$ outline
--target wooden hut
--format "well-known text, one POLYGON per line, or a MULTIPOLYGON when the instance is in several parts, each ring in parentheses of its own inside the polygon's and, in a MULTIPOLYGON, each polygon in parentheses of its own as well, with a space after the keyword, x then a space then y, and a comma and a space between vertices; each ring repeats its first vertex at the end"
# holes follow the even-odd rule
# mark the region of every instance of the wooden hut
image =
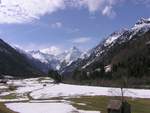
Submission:
POLYGON ((110 100, 109 105, 108 103, 107 109, 108 113, 131 113, 131 108, 129 103, 126 102, 128 101, 121 102, 123 101, 117 100, 110 100))
POLYGON ((122 113, 122 102, 119 100, 110 100, 110 101, 107 107, 108 113, 122 113))

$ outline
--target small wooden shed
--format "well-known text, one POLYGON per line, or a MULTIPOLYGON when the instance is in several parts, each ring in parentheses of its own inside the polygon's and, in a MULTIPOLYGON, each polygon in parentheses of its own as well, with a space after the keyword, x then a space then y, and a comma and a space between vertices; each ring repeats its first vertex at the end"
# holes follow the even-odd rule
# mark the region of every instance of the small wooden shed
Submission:
POLYGON ((131 108, 130 104, 126 101, 123 102, 119 100, 110 100, 110 101, 107 107, 108 113, 131 113, 131 108))
POLYGON ((122 113, 122 102, 119 100, 110 100, 110 101, 107 107, 108 113, 122 113))

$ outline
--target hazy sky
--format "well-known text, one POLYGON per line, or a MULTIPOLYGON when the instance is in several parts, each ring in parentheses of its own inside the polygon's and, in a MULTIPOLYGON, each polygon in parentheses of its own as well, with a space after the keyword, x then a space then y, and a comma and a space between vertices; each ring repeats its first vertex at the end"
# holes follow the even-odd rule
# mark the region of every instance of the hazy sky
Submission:
POLYGON ((150 17, 150 0, 2 0, 0 6, 0 37, 7 42, 13 45, 16 45, 26 50, 35 50, 40 49, 49 48, 53 51, 58 52, 71 48, 72 46, 76 46, 83 50, 86 50, 93 47, 97 44, 104 38, 113 32, 119 29, 123 28, 127 28, 133 26, 141 17, 148 18, 150 17))

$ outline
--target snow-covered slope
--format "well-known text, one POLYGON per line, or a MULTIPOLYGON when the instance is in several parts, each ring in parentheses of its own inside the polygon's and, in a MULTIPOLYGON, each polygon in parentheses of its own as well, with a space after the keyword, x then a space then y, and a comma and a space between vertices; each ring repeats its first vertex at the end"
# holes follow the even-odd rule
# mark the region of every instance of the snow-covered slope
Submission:
POLYGON ((54 55, 41 52, 42 51, 36 50, 38 51, 29 51, 29 52, 35 59, 39 59, 40 61, 44 63, 48 63, 53 60, 56 60, 56 57, 54 55))
POLYGON ((140 33, 144 33, 148 31, 150 28, 150 18, 146 19, 142 18, 130 29, 122 29, 118 31, 113 33, 109 36, 108 36, 104 42, 104 46, 109 46, 117 41, 123 41, 121 42, 126 41, 127 38, 129 39, 128 40, 132 39, 132 37, 138 33, 139 33, 140 36, 140 33), (129 37, 126 36, 130 35, 130 37, 129 37))
POLYGON ((28 53, 34 58, 38 60, 52 68, 55 69, 60 65, 60 62, 57 58, 57 57, 51 54, 44 53, 39 50, 35 51, 29 51, 28 53))
POLYGON ((113 33, 106 38, 105 38, 103 42, 102 42, 90 51, 91 55, 90 54, 88 62, 82 67, 85 68, 92 63, 96 61, 94 60, 98 60, 96 59, 101 56, 107 52, 114 44, 121 44, 128 41, 133 39, 135 35, 140 36, 150 30, 150 18, 147 19, 141 18, 134 26, 128 29, 122 29, 118 31, 113 33))

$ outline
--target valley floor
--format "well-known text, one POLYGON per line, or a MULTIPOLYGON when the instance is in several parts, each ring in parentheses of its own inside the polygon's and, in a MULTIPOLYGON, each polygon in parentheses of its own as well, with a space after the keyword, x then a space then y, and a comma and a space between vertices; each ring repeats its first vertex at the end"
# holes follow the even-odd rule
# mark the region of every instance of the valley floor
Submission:
MULTIPOLYGON (((0 84, 0 113, 16 113, 14 112, 21 113, 106 113, 107 108, 106 108, 108 103, 110 99, 117 98, 121 95, 120 89, 118 88, 104 87, 82 86, 77 85, 61 84, 53 84, 53 80, 50 79, 46 77, 42 77, 40 78, 34 78, 18 80, 10 80, 5 84, 0 84)), ((149 110, 150 102, 150 90, 140 89, 124 89, 124 94, 129 102, 132 106, 132 113, 150 113, 150 108, 149 110)))

